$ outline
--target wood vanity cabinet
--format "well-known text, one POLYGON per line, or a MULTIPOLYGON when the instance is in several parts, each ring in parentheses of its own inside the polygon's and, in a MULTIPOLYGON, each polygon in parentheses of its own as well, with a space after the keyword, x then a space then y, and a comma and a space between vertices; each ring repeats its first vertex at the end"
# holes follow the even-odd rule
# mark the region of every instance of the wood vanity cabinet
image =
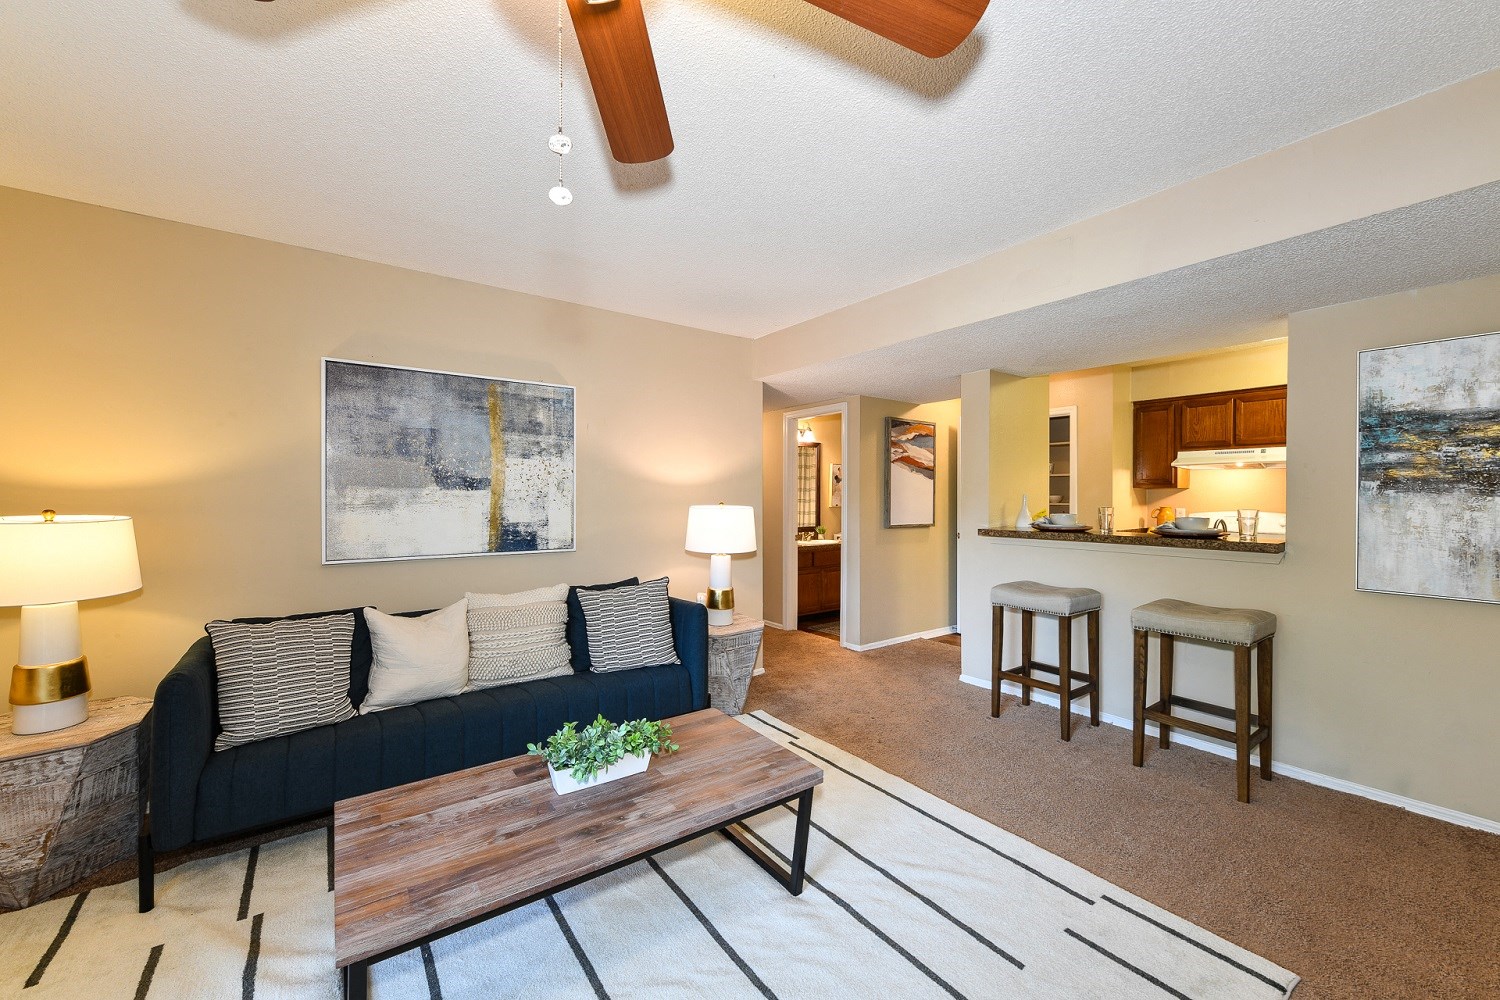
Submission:
POLYGON ((1189 474, 1170 465, 1179 451, 1209 450, 1222 448, 1283 446, 1286 442, 1286 385, 1143 401, 1133 403, 1133 487, 1146 489, 1187 488, 1189 474))
POLYGON ((841 545, 798 546, 798 612, 799 616, 840 610, 841 601, 841 545))

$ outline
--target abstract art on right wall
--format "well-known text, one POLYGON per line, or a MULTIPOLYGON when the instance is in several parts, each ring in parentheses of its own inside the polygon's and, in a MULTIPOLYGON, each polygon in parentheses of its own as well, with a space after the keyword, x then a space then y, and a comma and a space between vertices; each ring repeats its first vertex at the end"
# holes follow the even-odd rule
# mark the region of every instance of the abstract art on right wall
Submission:
POLYGON ((1357 530, 1357 586, 1359 590, 1500 604, 1500 332, 1364 351, 1359 353, 1359 428, 1357 530))

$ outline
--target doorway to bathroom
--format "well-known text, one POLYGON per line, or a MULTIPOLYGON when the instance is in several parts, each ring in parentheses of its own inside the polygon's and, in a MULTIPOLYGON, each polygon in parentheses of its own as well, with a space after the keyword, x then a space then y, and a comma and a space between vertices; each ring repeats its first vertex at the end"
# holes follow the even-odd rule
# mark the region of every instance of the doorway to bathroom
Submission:
POLYGON ((784 434, 786 469, 783 509, 785 549, 782 563, 784 567, 783 622, 796 629, 848 644, 857 632, 851 625, 854 609, 851 599, 851 554, 855 549, 857 530, 857 490, 845 487, 857 473, 857 458, 848 447, 848 407, 843 403, 785 413, 784 434))

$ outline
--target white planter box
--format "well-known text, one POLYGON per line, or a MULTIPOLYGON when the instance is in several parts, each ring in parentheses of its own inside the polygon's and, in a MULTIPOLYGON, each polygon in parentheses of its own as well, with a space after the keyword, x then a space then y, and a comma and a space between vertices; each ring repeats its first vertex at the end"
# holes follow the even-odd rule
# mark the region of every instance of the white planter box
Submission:
POLYGON ((619 761, 603 769, 587 781, 581 782, 574 779, 570 770, 559 771, 554 769, 550 763, 547 764, 553 787, 558 794, 567 794, 644 772, 649 766, 650 754, 636 756, 628 754, 619 761))

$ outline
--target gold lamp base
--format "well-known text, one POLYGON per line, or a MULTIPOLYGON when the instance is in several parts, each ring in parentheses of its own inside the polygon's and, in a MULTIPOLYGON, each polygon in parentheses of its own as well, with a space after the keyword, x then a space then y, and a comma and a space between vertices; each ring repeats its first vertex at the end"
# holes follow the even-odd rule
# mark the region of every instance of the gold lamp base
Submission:
POLYGON ((88 715, 88 695, 91 689, 85 656, 79 656, 70 660, 38 665, 14 665, 12 673, 9 701, 12 707, 12 732, 18 735, 27 735, 54 731, 76 725, 86 720, 88 715))

